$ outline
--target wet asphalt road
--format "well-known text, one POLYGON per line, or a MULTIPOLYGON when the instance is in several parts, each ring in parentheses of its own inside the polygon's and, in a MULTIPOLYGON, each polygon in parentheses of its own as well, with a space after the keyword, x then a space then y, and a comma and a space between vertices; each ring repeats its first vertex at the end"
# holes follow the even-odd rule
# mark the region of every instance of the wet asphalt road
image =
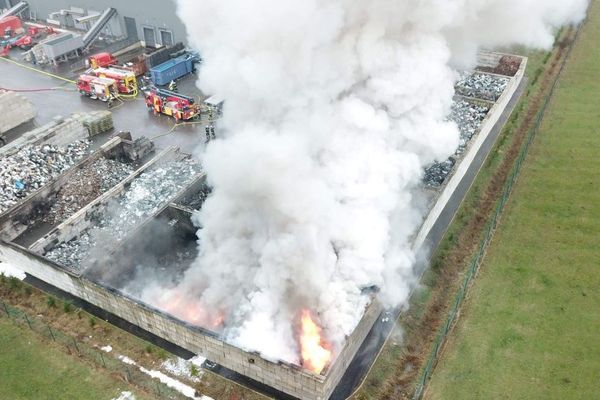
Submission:
MULTIPOLYGON (((56 87, 60 86, 61 90, 21 93, 26 97, 36 106, 38 113, 34 123, 37 127, 50 122, 56 115, 67 116, 76 112, 85 112, 108 109, 106 103, 80 95, 76 90, 75 85, 19 66, 4 60, 0 60, 0 88, 13 89, 40 89, 56 87)), ((124 102, 121 106, 117 101, 112 109, 115 130, 131 131, 133 138, 144 136, 151 138, 164 134, 170 131, 175 123, 174 119, 166 116, 154 116, 152 112, 148 111, 140 94, 136 100, 124 102)), ((156 147, 163 148, 170 145, 178 146, 186 153, 192 152, 199 154, 204 145, 204 128, 200 125, 180 126, 170 134, 155 139, 156 147)), ((189 94, 195 97, 202 94, 194 86, 196 76, 192 74, 182 79, 178 84, 181 93, 189 94)), ((20 50, 14 48, 11 52, 11 59, 28 66, 32 65, 20 60, 20 50)), ((48 72, 55 73, 54 71, 48 68, 48 72)))

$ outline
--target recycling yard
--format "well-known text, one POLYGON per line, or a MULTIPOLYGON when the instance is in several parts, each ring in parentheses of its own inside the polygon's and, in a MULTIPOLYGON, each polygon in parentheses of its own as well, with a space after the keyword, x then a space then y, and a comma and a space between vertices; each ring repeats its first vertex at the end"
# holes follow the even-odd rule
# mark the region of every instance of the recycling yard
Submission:
MULTIPOLYGON (((344 372, 353 359, 373 359, 381 340, 368 335, 373 325, 385 331, 390 323, 378 319, 382 310, 376 301, 372 302, 352 337, 331 365, 321 374, 308 373, 297 366, 251 357, 258 369, 247 370, 248 354, 222 341, 216 332, 190 327, 169 315, 170 306, 159 303, 145 304, 144 289, 137 281, 144 276, 161 276, 163 280, 177 282, 198 254, 191 215, 200 208, 210 191, 201 167, 205 125, 212 124, 213 112, 206 109, 195 124, 177 124, 172 118, 151 113, 139 97, 122 101, 108 110, 105 103, 76 93, 69 82, 0 59, 0 87, 10 86, 18 89, 55 88, 60 90, 25 92, 24 96, 37 108, 36 130, 11 138, 0 157, 0 173, 3 195, 0 201, 0 233, 5 242, 1 246, 3 260, 20 265, 33 276, 102 308, 174 343, 236 372, 261 382, 281 395, 315 399, 325 394, 335 400, 347 396, 365 370, 344 372), (228 349, 225 357, 214 349, 213 340, 228 349), (307 381, 302 392, 290 383, 297 379, 307 381), (66 282, 74 279, 78 282, 76 289, 66 282), (196 339, 189 343, 188 335, 196 339)), ((428 211, 414 242, 417 252, 426 243, 436 243, 447 226, 446 216, 456 211, 468 182, 479 167, 516 99, 527 60, 523 58, 511 75, 501 75, 503 55, 491 53, 482 55, 480 69, 461 75, 448 119, 456 123, 460 136, 459 146, 450 158, 437 161, 424 169, 421 192, 428 201, 428 211)), ((178 82, 181 88, 201 96, 193 87, 194 74, 178 82)), ((43 72, 64 73, 65 67, 44 67, 43 72)))

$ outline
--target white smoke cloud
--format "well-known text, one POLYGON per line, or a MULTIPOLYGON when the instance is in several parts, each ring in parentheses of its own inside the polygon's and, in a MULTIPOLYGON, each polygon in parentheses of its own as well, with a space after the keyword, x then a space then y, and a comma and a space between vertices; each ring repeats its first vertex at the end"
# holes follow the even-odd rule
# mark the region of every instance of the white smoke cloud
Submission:
POLYGON ((369 299, 361 290, 376 284, 381 288, 381 299, 391 306, 404 303, 414 282, 410 238, 421 221, 414 195, 425 165, 452 155, 459 142, 455 125, 444 121, 451 104, 456 74, 452 66, 472 63, 478 47, 519 44, 549 48, 557 26, 582 20, 588 0, 202 0, 178 0, 178 13, 187 26, 190 44, 200 50, 204 59, 197 84, 203 91, 226 98, 225 114, 217 129, 220 139, 210 144, 202 156, 213 192, 198 216, 200 255, 175 291, 198 303, 214 318, 222 312, 226 317, 228 339, 243 348, 259 351, 267 358, 299 362, 295 333, 299 310, 306 307, 318 315, 328 339, 336 346, 355 328, 369 299))

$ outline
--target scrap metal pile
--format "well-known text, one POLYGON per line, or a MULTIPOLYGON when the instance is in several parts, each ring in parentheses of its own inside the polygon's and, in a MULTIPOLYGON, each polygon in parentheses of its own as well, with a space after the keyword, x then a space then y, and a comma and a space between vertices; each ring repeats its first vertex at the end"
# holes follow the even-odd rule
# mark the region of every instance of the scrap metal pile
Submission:
POLYGON ((425 169, 423 181, 428 187, 438 187, 442 185, 452 170, 458 158, 465 150, 469 141, 472 139, 479 130, 482 123, 491 107, 459 99, 453 102, 450 115, 448 119, 455 122, 459 128, 460 136, 460 142, 455 154, 446 160, 441 162, 436 162, 425 169))
POLYGON ((459 80, 455 85, 455 90, 458 95, 486 100, 494 102, 498 100, 501 95, 508 84, 509 78, 494 75, 478 73, 465 73, 467 74, 462 74, 459 80))
POLYGON ((60 244, 45 254, 46 257, 66 267, 79 271, 93 264, 93 258, 107 255, 115 246, 115 242, 124 238, 147 218, 151 217, 164 206, 183 188, 190 183, 200 171, 200 165, 191 160, 184 160, 171 162, 161 167, 142 173, 123 194, 108 204, 106 213, 99 215, 92 226, 70 241, 60 244))
POLYGON ((64 221, 76 212, 101 195, 119 183, 133 172, 133 166, 110 159, 100 158, 85 168, 77 171, 65 185, 61 188, 56 197, 56 201, 44 217, 44 221, 52 224, 64 221))
POLYGON ((0 213, 4 211, 18 203, 26 196, 39 189, 52 179, 56 177, 71 167, 89 153, 90 144, 86 141, 78 141, 62 147, 46 144, 34 146, 27 146, 12 154, 0 159, 0 213))

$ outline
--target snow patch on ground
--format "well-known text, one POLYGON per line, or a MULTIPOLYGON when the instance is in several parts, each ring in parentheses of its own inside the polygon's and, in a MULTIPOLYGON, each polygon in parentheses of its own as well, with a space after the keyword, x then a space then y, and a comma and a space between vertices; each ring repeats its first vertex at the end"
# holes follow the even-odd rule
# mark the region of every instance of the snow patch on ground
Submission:
POLYGON ((196 382, 200 381, 200 377, 203 373, 200 367, 206 359, 202 357, 197 356, 189 360, 185 360, 181 358, 177 357, 171 358, 162 363, 161 367, 166 371, 173 375, 186 378, 196 382), (195 376, 192 372, 193 367, 195 367, 195 376))
POLYGON ((126 391, 122 392, 121 393, 117 398, 113 398, 112 400, 136 400, 134 395, 133 394, 133 393, 126 391))
POLYGON ((159 371, 145 369, 144 367, 138 365, 135 361, 123 355, 119 355, 118 359, 125 363, 129 365, 138 366, 140 371, 154 378, 159 379, 162 383, 175 390, 187 397, 196 400, 215 400, 207 396, 201 395, 199 397, 195 396, 196 392, 194 388, 179 381, 175 379, 170 377, 159 371))
POLYGON ((140 371, 152 377, 160 380, 164 384, 176 390, 185 396, 192 399, 201 400, 214 400, 209 397, 202 395, 199 397, 195 397, 196 390, 190 386, 170 377, 159 371, 153 370, 148 370, 140 366, 140 371))
POLYGON ((26 275, 24 272, 13 266, 12 265, 5 262, 0 262, 0 274, 2 274, 8 277, 15 277, 21 280, 25 279, 26 275))
POLYGON ((190 360, 191 363, 199 367, 203 366, 201 365, 206 361, 206 357, 196 356, 191 359, 190 360))
POLYGON ((119 355, 118 358, 120 360, 126 364, 131 365, 137 365, 137 363, 133 360, 125 356, 121 355, 119 355))
POLYGON ((106 353, 110 353, 112 350, 113 349, 112 346, 108 345, 104 346, 99 348, 106 353))

